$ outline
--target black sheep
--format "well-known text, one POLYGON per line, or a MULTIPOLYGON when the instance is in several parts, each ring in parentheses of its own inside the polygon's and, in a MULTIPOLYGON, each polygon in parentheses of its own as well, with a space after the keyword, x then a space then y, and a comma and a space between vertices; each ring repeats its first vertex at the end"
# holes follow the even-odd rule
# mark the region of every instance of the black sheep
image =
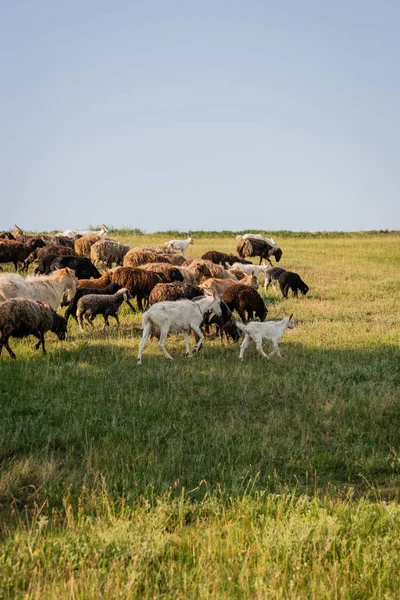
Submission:
POLYGON ((51 272, 58 269, 67 268, 67 267, 74 270, 75 274, 78 279, 88 279, 92 278, 97 279, 101 277, 101 274, 89 259, 81 256, 60 256, 53 260, 50 266, 50 270, 51 272))
POLYGON ((297 273, 286 271, 279 276, 278 281, 284 298, 288 298, 289 289, 291 289, 295 297, 298 297, 298 291, 300 290, 304 296, 309 290, 309 288, 297 273))
POLYGON ((116 283, 110 283, 107 287, 99 289, 87 288, 77 288, 76 292, 73 298, 69 303, 67 301, 66 303, 62 302, 61 305, 69 304, 63 317, 68 321, 70 315, 77 321, 77 305, 80 298, 86 295, 111 295, 117 292, 122 287, 116 283))

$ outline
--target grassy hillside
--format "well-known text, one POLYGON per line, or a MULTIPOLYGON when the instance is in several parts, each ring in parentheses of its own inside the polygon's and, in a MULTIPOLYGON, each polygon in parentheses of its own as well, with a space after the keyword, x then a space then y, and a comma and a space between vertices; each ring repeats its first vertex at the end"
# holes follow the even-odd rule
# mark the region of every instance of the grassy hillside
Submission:
MULTIPOLYGON (((238 360, 239 344, 207 340, 201 353, 186 360, 182 335, 169 336, 166 344, 176 361, 166 361, 153 340, 145 347, 142 367, 135 365, 140 335, 140 317, 123 308, 122 328, 102 332, 99 319, 96 330, 81 333, 72 321, 65 344, 48 334, 47 357, 33 352, 34 339, 10 341, 18 360, 13 363, 4 350, 0 360, 0 540, 0 596, 38 598, 178 598, 333 598, 399 597, 400 510, 398 505, 400 476, 399 239, 397 233, 317 237, 282 236, 282 266, 300 273, 310 288, 308 296, 283 301, 280 294, 272 292, 266 296, 271 320, 293 312, 297 328, 286 333, 281 343, 282 361, 274 356, 268 363, 249 347, 242 365, 238 360)), ((196 237, 188 256, 198 256, 210 249, 235 252, 235 237, 196 237)), ((147 236, 122 230, 115 236, 132 245, 158 244, 172 237, 170 233, 147 236)))

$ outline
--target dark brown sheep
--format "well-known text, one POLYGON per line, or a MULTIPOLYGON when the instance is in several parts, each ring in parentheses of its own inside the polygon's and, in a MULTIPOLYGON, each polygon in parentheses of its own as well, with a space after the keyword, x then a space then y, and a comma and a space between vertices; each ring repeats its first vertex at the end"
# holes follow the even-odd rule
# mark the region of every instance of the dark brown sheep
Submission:
POLYGON ((256 290, 248 286, 239 283, 231 285, 224 293, 222 299, 227 304, 231 311, 236 310, 244 323, 254 318, 254 314, 262 321, 264 321, 268 311, 262 298, 256 290))
POLYGON ((110 272, 112 282, 117 283, 123 288, 127 288, 134 299, 136 297, 139 310, 143 312, 143 305, 142 301, 145 300, 147 304, 152 290, 158 283, 165 283, 165 279, 162 274, 144 270, 145 269, 130 267, 119 267, 110 272))
POLYGON ((204 290, 197 286, 188 284, 181 282, 174 282, 170 283, 160 283, 155 286, 151 292, 149 298, 149 305, 164 301, 171 301, 183 299, 192 299, 196 297, 205 295, 204 290))
POLYGON ((150 271, 163 274, 165 278, 166 282, 180 281, 184 280, 183 276, 179 268, 169 263, 150 263, 137 267, 143 270, 150 271))
POLYGON ((16 298, 3 301, 0 305, 0 355, 4 346, 13 360, 17 357, 11 349, 8 342, 10 337, 22 338, 33 335, 40 340, 35 346, 36 351, 42 344, 42 350, 45 354, 45 343, 44 334, 49 330, 56 334, 59 340, 64 340, 67 329, 67 321, 53 310, 49 305, 25 298, 16 298))
MULTIPOLYGON (((37 249, 32 252, 27 258, 24 264, 24 270, 28 271, 29 265, 36 260, 38 260, 40 264, 40 259, 41 259, 48 255, 61 256, 69 255, 72 256, 77 256, 77 255, 73 248, 60 245, 51 244, 37 249)), ((43 271, 37 268, 34 273, 42 273, 43 271)))
POLYGON ((204 260, 209 260, 215 264, 219 264, 225 267, 225 262, 232 266, 235 262, 239 262, 245 264, 251 264, 251 262, 232 254, 229 254, 213 250, 212 250, 205 253, 201 258, 204 260))
POLYGON ((112 281, 111 279, 112 271, 105 272, 100 278, 96 279, 83 279, 79 280, 78 284, 78 288, 82 288, 101 289, 107 287, 112 281))
POLYGON ((135 267, 143 265, 149 263, 169 263, 169 260, 166 254, 163 255, 153 250, 139 247, 135 247, 130 249, 127 253, 124 258, 123 266, 135 267))
POLYGON ((25 243, 12 240, 6 240, 0 241, 0 263, 6 263, 13 262, 16 271, 18 267, 18 263, 23 263, 32 252, 37 248, 45 246, 45 243, 41 237, 35 237, 25 243))

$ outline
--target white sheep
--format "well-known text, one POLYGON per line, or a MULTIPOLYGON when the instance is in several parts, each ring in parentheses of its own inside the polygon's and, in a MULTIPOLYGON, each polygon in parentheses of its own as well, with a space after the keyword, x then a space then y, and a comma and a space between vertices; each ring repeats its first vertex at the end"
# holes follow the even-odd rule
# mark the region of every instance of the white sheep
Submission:
POLYGON ((109 230, 107 226, 103 224, 100 229, 96 231, 88 230, 66 230, 60 234, 60 235, 68 237, 73 238, 78 235, 83 236, 84 236, 92 234, 96 234, 100 236, 105 236, 107 235, 109 230))
POLYGON ((165 243, 166 248, 171 248, 177 250, 181 250, 183 254, 183 255, 186 259, 186 251, 189 245, 194 243, 193 238, 189 237, 185 240, 172 240, 170 241, 165 243))
POLYGON ((239 359, 243 359, 244 353, 251 339, 255 342, 258 352, 264 357, 268 359, 275 354, 282 359, 278 344, 287 328, 292 329, 294 328, 293 314, 289 317, 285 317, 280 321, 258 322, 250 322, 245 325, 237 321, 238 328, 246 335, 241 345, 240 350, 239 359), (266 354, 262 347, 262 340, 267 340, 271 342, 273 346, 273 350, 270 354, 266 354))
POLYGON ((186 345, 186 355, 190 357, 190 346, 189 331, 193 330, 198 340, 194 352, 200 351, 204 337, 201 331, 200 327, 206 311, 220 317, 222 313, 220 299, 213 295, 192 300, 165 301, 154 304, 143 314, 142 325, 143 332, 136 363, 141 364, 141 359, 143 350, 149 336, 152 333, 159 337, 159 347, 167 358, 174 360, 165 347, 165 343, 168 333, 182 331, 186 345))

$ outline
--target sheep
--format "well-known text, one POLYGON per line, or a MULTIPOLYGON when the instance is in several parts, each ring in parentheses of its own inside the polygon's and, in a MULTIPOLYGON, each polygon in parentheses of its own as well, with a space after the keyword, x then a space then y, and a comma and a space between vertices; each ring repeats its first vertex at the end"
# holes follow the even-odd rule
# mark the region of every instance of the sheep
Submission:
POLYGON ((248 286, 240 284, 233 284, 223 293, 222 300, 226 302, 231 311, 236 310, 244 323, 252 319, 254 312, 261 322, 265 320, 268 311, 262 298, 256 290, 248 286), (247 320, 245 314, 247 311, 247 320))
POLYGON ((159 347, 168 359, 173 360, 172 356, 168 352, 165 347, 165 342, 169 332, 178 332, 182 331, 186 345, 186 355, 190 357, 190 346, 189 331, 193 330, 198 340, 194 351, 198 352, 202 346, 204 338, 200 328, 205 313, 210 312, 218 316, 222 315, 220 298, 213 296, 192 300, 165 301, 153 305, 143 314, 142 325, 143 332, 141 341, 139 347, 137 362, 140 366, 143 349, 151 332, 159 337, 159 347))
POLYGON ((54 258, 50 265, 50 272, 67 267, 74 270, 75 274, 78 279, 85 279, 90 278, 99 279, 102 275, 89 259, 81 256, 60 256, 54 258))
POLYGON ((294 297, 298 298, 298 290, 300 290, 304 296, 309 290, 309 288, 296 272, 285 271, 279 276, 278 281, 280 288, 284 298, 288 298, 289 289, 291 289, 293 293, 294 297))
POLYGON ((89 294, 82 297, 78 300, 76 314, 80 329, 83 330, 83 326, 84 320, 93 327, 93 321, 96 316, 102 314, 104 318, 104 323, 103 330, 107 326, 109 326, 108 317, 113 316, 117 322, 118 327, 120 324, 117 313, 123 302, 126 302, 130 307, 133 312, 136 312, 129 300, 131 296, 129 292, 126 288, 121 288, 116 293, 109 295, 99 295, 89 294))
MULTIPOLYGON (((222 297, 224 293, 230 286, 235 284, 235 281, 229 279, 209 278, 201 283, 201 287, 204 289, 208 289, 212 290, 220 297, 222 297)), ((257 277, 254 275, 245 275, 245 277, 240 280, 240 284, 249 286, 256 290, 259 288, 257 277)))
POLYGON ((280 260, 282 255, 282 251, 276 244, 275 240, 274 240, 257 235, 247 234, 243 236, 237 236, 237 252, 241 258, 245 258, 249 256, 260 256, 260 266, 263 259, 267 260, 272 267, 270 259, 271 255, 275 257, 276 263, 280 260))
POLYGON ((59 235, 71 238, 75 238, 77 235, 82 236, 90 235, 91 234, 95 234, 99 236, 103 236, 107 235, 109 231, 107 226, 103 224, 100 229, 96 231, 86 230, 66 230, 59 235))
POLYGON ((108 268, 111 268, 114 262, 117 266, 122 266, 124 258, 127 253, 130 249, 130 246, 116 241, 105 239, 107 240, 99 240, 92 245, 90 249, 90 258, 93 264, 96 266, 101 262, 105 263, 108 268))
POLYGON ((16 355, 11 349, 9 345, 9 337, 24 338, 32 334, 40 340, 35 346, 35 351, 42 345, 42 352, 46 354, 44 334, 49 330, 56 334, 59 340, 64 340, 67 329, 67 321, 53 310, 49 305, 26 298, 19 297, 17 298, 9 299, 0 304, 0 356, 4 345, 12 359, 16 359, 16 355))
POLYGON ((264 288, 266 293, 268 288, 272 283, 273 290, 276 291, 276 284, 278 281, 279 276, 286 271, 286 269, 279 267, 270 267, 265 270, 265 279, 264 288))
POLYGON ((176 250, 180 250, 185 258, 186 258, 186 253, 188 246, 194 243, 193 237, 189 237, 185 240, 172 240, 168 242, 164 243, 167 248, 172 248, 176 250))
POLYGON ((216 278, 231 279, 237 281, 236 277, 231 273, 227 271, 223 266, 217 265, 210 261, 206 260, 199 259, 195 259, 188 268, 194 273, 199 283, 202 278, 208 278, 212 277, 216 278))
POLYGON ((152 305, 164 301, 171 301, 183 299, 192 299, 206 294, 204 290, 197 286, 188 284, 181 282, 172 282, 170 283, 161 283, 156 285, 152 290, 149 297, 149 304, 152 305))
POLYGON ((46 245, 44 241, 41 237, 36 236, 25 242, 20 242, 18 241, 5 239, 0 242, 0 263, 6 263, 13 262, 16 272, 18 267, 18 263, 23 263, 34 250, 38 248, 46 245))
POLYGON ((238 328, 236 320, 227 304, 223 301, 221 301, 221 316, 212 315, 205 313, 202 328, 204 327, 206 333, 208 334, 210 326, 215 324, 217 333, 222 343, 224 333, 227 337, 231 337, 235 342, 239 340, 241 336, 240 330, 238 328))
POLYGON ((252 265, 251 262, 234 255, 213 250, 207 252, 203 255, 202 255, 201 259, 205 260, 209 260, 215 264, 219 264, 224 266, 227 262, 229 265, 233 265, 235 263, 240 263, 252 265))
POLYGON ((68 299, 71 300, 75 293, 78 280, 71 269, 66 268, 61 270, 56 271, 47 276, 29 276, 25 278, 17 274, 0 274, 0 302, 4 301, 11 298, 22 297, 27 298, 49 304, 52 309, 56 310, 63 294, 66 290, 68 299))
POLYGON ((135 267, 140 266, 147 263, 152 263, 156 262, 161 263, 169 263, 168 255, 162 255, 155 251, 150 249, 136 247, 130 249, 124 257, 123 266, 135 267))
POLYGON ((155 272, 164 275, 166 282, 183 281, 183 276, 179 268, 169 263, 149 263, 144 265, 140 265, 138 268, 142 269, 142 270, 155 272))
POLYGON ((238 327, 244 334, 244 339, 240 348, 239 359, 243 360, 244 353, 251 339, 255 342, 258 352, 264 357, 268 359, 275 354, 282 358, 278 344, 287 328, 292 329, 294 328, 293 314, 289 317, 285 317, 280 321, 270 321, 263 323, 255 322, 251 322, 246 325, 238 323, 238 327), (272 342, 273 350, 270 354, 266 354, 263 349, 262 344, 263 339, 272 342))
POLYGON ((78 281, 78 288, 104 289, 106 287, 111 283, 111 277, 112 273, 113 272, 109 271, 105 273, 98 279, 82 279, 78 281))
POLYGON ((71 248, 65 246, 59 245, 49 245, 38 249, 30 254, 26 260, 24 264, 24 270, 27 271, 30 265, 36 260, 38 260, 38 265, 33 273, 38 274, 50 274, 50 265, 52 261, 45 260, 47 256, 51 256, 55 257, 60 256, 77 256, 76 252, 71 248))
POLYGON ((96 234, 91 234, 79 238, 75 240, 74 244, 74 248, 77 254, 90 260, 91 248, 96 242, 101 240, 103 238, 96 234))
POLYGON ((195 285, 200 282, 199 281, 196 275, 196 274, 187 267, 182 266, 178 266, 179 270, 182 275, 183 279, 183 280, 186 284, 195 285))
POLYGON ((66 300, 61 301, 61 306, 68 305, 65 313, 64 318, 68 321, 70 315, 77 321, 76 311, 78 302, 80 298, 86 295, 111 295, 121 289, 119 285, 115 283, 111 283, 106 287, 101 289, 83 288, 79 287, 71 301, 67 302, 66 300))
POLYGON ((122 287, 128 289, 132 296, 132 298, 136 298, 139 310, 143 312, 143 299, 147 304, 152 289, 159 283, 166 283, 165 277, 161 274, 139 268, 127 267, 119 267, 110 272, 111 281, 117 283, 122 287))

